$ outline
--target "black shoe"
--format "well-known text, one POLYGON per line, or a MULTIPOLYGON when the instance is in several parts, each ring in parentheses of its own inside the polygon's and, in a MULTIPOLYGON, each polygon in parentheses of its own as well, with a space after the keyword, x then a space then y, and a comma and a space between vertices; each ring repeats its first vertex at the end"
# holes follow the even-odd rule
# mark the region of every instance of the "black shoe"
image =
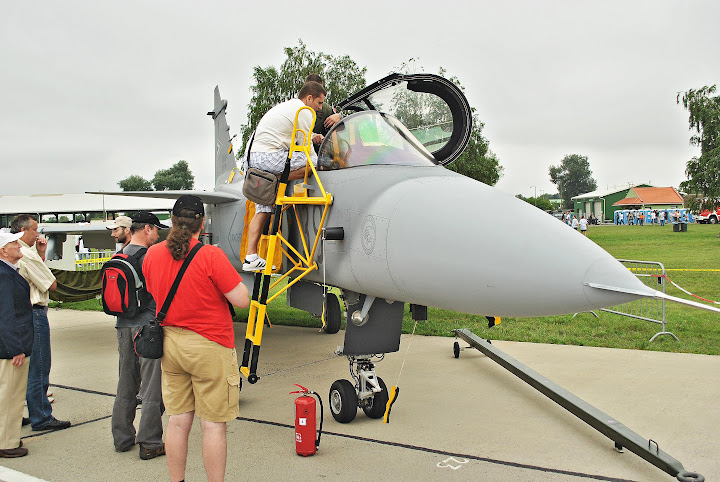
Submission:
POLYGON ((71 422, 58 420, 53 418, 50 422, 41 427, 31 429, 34 431, 39 431, 60 430, 65 429, 71 426, 71 422))
POLYGON ((152 459, 156 457, 165 455, 165 449, 164 444, 157 448, 149 448, 144 446, 140 443, 139 455, 140 459, 145 460, 152 459))
POLYGON ((22 420, 22 426, 25 426, 30 424, 31 422, 29 418, 25 417, 23 417, 22 420))
POLYGON ((6 449, 0 450, 0 457, 5 458, 13 458, 26 456, 28 453, 28 449, 23 447, 20 447, 12 449, 6 449))

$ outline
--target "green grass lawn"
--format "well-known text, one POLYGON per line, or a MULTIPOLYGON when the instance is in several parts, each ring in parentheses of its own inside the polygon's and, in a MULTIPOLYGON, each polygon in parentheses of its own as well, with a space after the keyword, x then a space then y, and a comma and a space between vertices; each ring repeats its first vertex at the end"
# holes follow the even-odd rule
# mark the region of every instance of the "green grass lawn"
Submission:
MULTIPOLYGON (((650 343, 649 339, 661 329, 659 324, 598 311, 599 319, 588 313, 537 318, 504 318, 501 324, 490 329, 484 317, 431 308, 427 311, 429 320, 417 324, 415 334, 450 336, 452 328, 468 328, 480 336, 495 339, 541 343, 579 345, 720 355, 720 315, 667 302, 666 307, 667 330, 679 337, 679 342, 668 336, 663 336, 650 343)), ((659 262, 663 263, 671 280, 691 292, 708 299, 720 301, 720 271, 680 271, 689 269, 704 270, 720 270, 720 238, 720 226, 691 224, 685 233, 674 233, 671 226, 590 226, 589 237, 617 258, 659 262)), ((272 324, 320 327, 321 321, 302 311, 287 307, 283 295, 269 306, 268 313, 272 324)), ((79 303, 63 303, 64 308, 87 310, 102 310, 97 299, 79 303)), ((403 332, 412 333, 415 323, 407 312, 403 322, 403 332)), ((692 299, 669 284, 666 292, 670 295, 692 299)), ((237 321, 247 321, 247 310, 237 310, 237 321)), ((238 325, 236 329, 244 329, 244 325, 238 325)))

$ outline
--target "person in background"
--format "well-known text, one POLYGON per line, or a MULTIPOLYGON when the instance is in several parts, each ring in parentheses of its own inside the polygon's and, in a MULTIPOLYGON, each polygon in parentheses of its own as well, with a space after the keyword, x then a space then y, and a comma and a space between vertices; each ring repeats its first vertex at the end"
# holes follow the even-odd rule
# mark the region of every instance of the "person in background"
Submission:
MULTIPOLYGON (((321 110, 316 113, 316 121, 313 130, 313 136, 312 141, 317 151, 325 136, 334 125, 341 120, 341 114, 336 112, 335 109, 326 102, 324 102, 321 110)), ((324 82, 321 76, 317 74, 310 74, 306 77, 305 82, 316 82, 324 87, 324 82)))
POLYGON ((11 233, 23 233, 19 239, 22 255, 18 263, 19 273, 29 284, 32 307, 34 331, 33 355, 30 360, 26 396, 29 418, 33 431, 59 430, 71 427, 71 422, 56 419, 52 413, 51 401, 48 397, 49 377, 51 366, 51 352, 50 329, 47 315, 49 299, 49 291, 57 289, 57 281, 44 261, 47 248, 47 240, 39 237, 37 221, 27 214, 20 214, 11 222, 11 233))
POLYGON ((584 214, 581 219, 579 221, 579 229, 581 233, 585 236, 587 236, 588 225, 588 221, 585 217, 584 214))
POLYGON ((20 274, 16 265, 22 256, 19 240, 23 233, 12 234, 0 231, 0 415, 0 457, 5 458, 21 457, 28 454, 28 449, 22 446, 20 435, 24 407, 23 402, 26 391, 28 377, 29 359, 32 353, 34 335, 32 306, 30 299, 30 286, 20 274))
POLYGON ((110 223, 110 224, 105 227, 111 231, 111 235, 116 241, 116 252, 118 252, 130 243, 131 234, 130 229, 132 222, 131 218, 127 216, 119 216, 110 223))

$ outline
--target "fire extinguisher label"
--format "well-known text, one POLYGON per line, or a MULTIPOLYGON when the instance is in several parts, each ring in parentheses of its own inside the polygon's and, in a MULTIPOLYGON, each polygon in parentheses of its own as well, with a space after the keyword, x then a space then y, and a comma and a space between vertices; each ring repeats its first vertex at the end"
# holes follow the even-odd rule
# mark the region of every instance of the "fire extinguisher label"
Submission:
POLYGON ((302 441, 302 435, 300 433, 296 432, 296 442, 301 443, 302 441))
POLYGON ((299 425, 302 426, 306 426, 307 424, 307 419, 305 418, 299 418, 299 425))

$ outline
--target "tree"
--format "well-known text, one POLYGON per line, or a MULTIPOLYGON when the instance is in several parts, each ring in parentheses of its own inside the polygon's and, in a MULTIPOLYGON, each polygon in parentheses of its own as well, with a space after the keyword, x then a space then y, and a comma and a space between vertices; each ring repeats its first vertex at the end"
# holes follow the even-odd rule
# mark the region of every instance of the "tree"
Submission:
POLYGON ((251 87, 252 97, 248 107, 247 123, 241 127, 242 147, 239 153, 244 152, 250 133, 254 130, 262 116, 273 106, 296 96, 302 86, 307 75, 313 73, 318 74, 324 79, 324 86, 327 92, 326 101, 333 105, 366 86, 365 75, 366 67, 361 68, 348 56, 334 56, 320 52, 309 51, 305 43, 299 38, 297 47, 284 47, 286 58, 279 70, 273 66, 262 67, 255 66, 253 74, 254 83, 251 87))
POLYGON ((716 91, 716 85, 710 87, 706 86, 696 90, 691 89, 684 93, 681 98, 679 93, 676 100, 678 104, 682 102, 684 108, 689 111, 689 129, 696 133, 690 137, 690 144, 701 147, 701 155, 693 158, 687 162, 685 172, 688 179, 680 184, 681 191, 692 193, 696 193, 701 199, 692 200, 691 207, 696 208, 700 205, 704 208, 714 209, 716 205, 720 204, 720 96, 712 96, 716 91))
POLYGON ((546 194, 536 198, 532 197, 526 198, 519 193, 516 197, 529 203, 544 211, 553 210, 553 207, 546 194))
POLYGON ((560 195, 563 200, 565 208, 572 208, 573 204, 572 197, 595 190, 598 187, 596 181, 591 177, 592 173, 589 166, 588 157, 576 154, 564 156, 559 166, 550 166, 549 171, 550 179, 557 187, 560 195))
POLYGON ((462 154, 452 163, 447 167, 451 170, 477 180, 491 186, 496 184, 502 175, 503 169, 496 155, 489 148, 489 142, 482 134, 482 130, 484 123, 480 122, 474 108, 472 108, 473 116, 473 125, 469 142, 462 154))
POLYGON ((132 175, 118 182, 118 184, 122 191, 152 191, 152 185, 150 181, 138 175, 132 175))
POLYGON ((156 191, 173 190, 190 190, 194 188, 194 177, 189 169, 188 163, 182 159, 168 169, 162 170, 158 170, 151 181, 156 191))

